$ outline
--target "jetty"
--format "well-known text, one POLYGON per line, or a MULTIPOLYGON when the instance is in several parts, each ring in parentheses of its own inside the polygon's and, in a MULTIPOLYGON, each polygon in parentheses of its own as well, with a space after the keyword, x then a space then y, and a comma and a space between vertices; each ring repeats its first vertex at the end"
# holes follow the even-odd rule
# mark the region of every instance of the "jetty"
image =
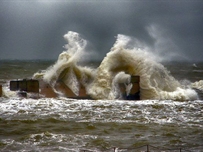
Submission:
MULTIPOLYGON (((92 99, 94 100, 91 96, 87 94, 86 88, 81 84, 80 83, 79 93, 78 95, 74 94, 74 92, 66 85, 65 85, 63 81, 56 81, 58 82, 54 85, 56 86, 49 86, 51 85, 47 83, 42 80, 30 79, 19 79, 15 80, 11 80, 9 86, 11 91, 16 91, 18 95, 18 96, 27 98, 29 93, 36 95, 33 97, 38 98, 42 97, 51 98, 55 98, 59 96, 59 91, 64 96, 68 98, 79 99, 92 99)), ((127 100, 140 100, 140 86, 139 81, 140 83, 140 77, 138 76, 131 76, 131 80, 130 82, 132 85, 130 92, 127 93, 126 90, 126 84, 122 83, 119 83, 119 88, 121 92, 122 96, 122 99, 127 100)), ((0 96, 2 96, 2 85, 0 85, 0 96)))

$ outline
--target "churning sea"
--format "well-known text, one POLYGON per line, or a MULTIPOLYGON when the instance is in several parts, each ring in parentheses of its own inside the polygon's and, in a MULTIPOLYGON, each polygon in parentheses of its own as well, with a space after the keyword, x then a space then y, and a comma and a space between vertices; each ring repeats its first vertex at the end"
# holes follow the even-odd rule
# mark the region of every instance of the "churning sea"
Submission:
MULTIPOLYGON (((191 101, 155 100, 142 100, 136 101, 114 100, 81 100, 65 98, 66 97, 33 99, 16 97, 0 97, 0 151, 5 152, 12 152, 17 151, 22 152, 46 152, 50 151, 73 152, 78 152, 82 151, 91 152, 112 152, 116 151, 120 152, 124 152, 134 151, 138 152, 149 151, 159 152, 163 151, 167 152, 171 151, 176 152, 180 151, 184 152, 203 152, 203 104, 202 91, 198 90, 199 99, 191 101)), ((37 71, 45 69, 54 63, 54 61, 0 61, 0 82, 5 90, 8 89, 9 81, 17 79, 30 78, 37 71)), ((203 63, 184 63, 175 62, 171 63, 162 63, 178 81, 182 83, 188 83, 198 81, 203 79, 203 63)), ((90 66, 97 66, 97 63, 91 63, 90 66)))

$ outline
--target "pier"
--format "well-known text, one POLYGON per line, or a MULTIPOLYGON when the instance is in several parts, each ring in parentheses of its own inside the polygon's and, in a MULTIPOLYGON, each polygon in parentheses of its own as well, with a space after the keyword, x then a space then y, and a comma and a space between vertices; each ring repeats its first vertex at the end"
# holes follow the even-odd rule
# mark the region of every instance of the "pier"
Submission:
MULTIPOLYGON (((29 79, 23 79, 21 80, 14 80, 10 81, 10 90, 13 91, 17 91, 19 96, 23 97, 27 97, 27 93, 34 93, 44 97, 51 98, 53 98, 58 97, 58 93, 60 93, 64 96, 68 98, 81 99, 93 99, 87 94, 86 89, 80 82, 79 94, 77 95, 62 81, 57 81, 55 85, 53 86, 49 86, 51 85, 41 80, 29 79)), ((119 84, 119 88, 121 92, 123 100, 140 100, 140 87, 139 83, 140 81, 140 77, 138 76, 131 76, 131 80, 130 83, 132 84, 132 88, 131 88, 129 93, 126 92, 126 84, 122 83, 119 84)), ((3 87, 0 87, 0 96, 1 94, 1 88, 3 87)))

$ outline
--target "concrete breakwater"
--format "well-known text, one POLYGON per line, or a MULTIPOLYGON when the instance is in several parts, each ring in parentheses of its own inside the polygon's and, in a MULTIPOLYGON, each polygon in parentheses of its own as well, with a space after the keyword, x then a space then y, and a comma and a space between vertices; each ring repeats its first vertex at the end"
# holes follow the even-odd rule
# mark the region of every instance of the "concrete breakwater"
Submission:
MULTIPOLYGON (((85 87, 81 84, 80 83, 79 93, 78 95, 74 94, 74 92, 66 85, 65 85, 63 81, 59 81, 53 86, 41 80, 29 79, 23 79, 21 80, 14 80, 10 81, 10 90, 13 91, 17 91, 19 96, 23 97, 27 97, 27 93, 32 93, 37 94, 38 97, 42 97, 41 96, 49 98, 54 98, 59 96, 59 94, 61 94, 66 97, 68 98, 81 99, 93 99, 87 92, 85 87)), ((119 88, 122 95, 122 99, 127 100, 139 100, 140 98, 140 85, 139 87, 140 77, 138 76, 131 76, 131 80, 130 82, 132 85, 130 90, 131 91, 127 93, 126 88, 126 84, 124 83, 119 83, 119 88)), ((2 86, 0 86, 0 96, 2 96, 2 86)))

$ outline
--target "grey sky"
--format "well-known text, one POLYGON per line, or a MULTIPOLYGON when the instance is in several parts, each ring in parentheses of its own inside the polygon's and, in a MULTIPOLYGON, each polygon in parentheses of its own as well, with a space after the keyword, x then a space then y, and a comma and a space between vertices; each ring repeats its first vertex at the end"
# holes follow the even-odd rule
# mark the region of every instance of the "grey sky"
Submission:
POLYGON ((21 0, 0 0, 0 59, 56 59, 63 50, 62 46, 66 43, 62 36, 69 31, 74 31, 79 33, 91 43, 98 57, 102 59, 112 46, 116 39, 117 34, 122 34, 131 36, 138 39, 147 45, 153 52, 171 60, 203 61, 203 0, 181 0, 177 1, 173 0, 158 0, 154 1, 150 0, 130 1, 113 0, 106 1, 86 0, 88 1, 42 0, 29 1, 21 0))

